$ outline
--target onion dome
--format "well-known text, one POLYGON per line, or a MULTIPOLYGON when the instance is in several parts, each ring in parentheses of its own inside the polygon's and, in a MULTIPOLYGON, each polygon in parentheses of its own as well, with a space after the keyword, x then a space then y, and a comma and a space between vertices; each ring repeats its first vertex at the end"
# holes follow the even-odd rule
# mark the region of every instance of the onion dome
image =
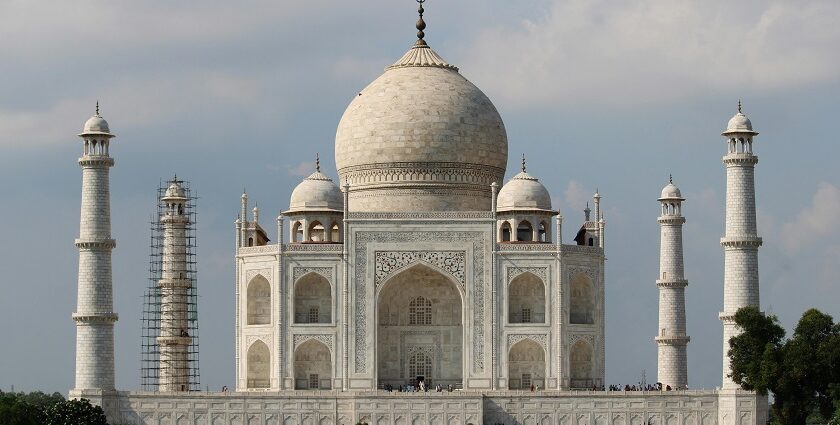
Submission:
POLYGON ((96 114, 90 118, 85 122, 82 133, 78 136, 93 135, 98 135, 113 136, 110 132, 108 123, 100 114, 98 100, 96 106, 96 114))
POLYGON ((657 200, 684 200, 681 194, 681 192, 677 186, 673 184, 672 178, 669 175, 669 183, 662 189, 660 198, 657 200))
POLYGON ((507 137, 503 122, 497 110, 486 95, 458 72, 458 68, 446 62, 422 39, 422 28, 426 27, 422 20, 418 22, 418 41, 396 62, 353 98, 343 115, 337 128, 335 144, 335 158, 340 180, 350 184, 350 207, 355 211, 466 211, 489 210, 491 206, 491 182, 503 180, 507 159, 507 137))
POLYGON ((342 193, 338 186, 327 176, 321 173, 319 163, 316 163, 316 171, 304 179, 293 191, 291 195, 289 210, 283 213, 288 213, 314 211, 328 211, 343 212, 343 198, 342 193))
POLYGON ((756 135, 758 133, 754 131, 751 122, 742 112, 740 99, 738 105, 738 112, 728 121, 727 128, 722 134, 723 135, 738 133, 744 133, 756 135))
POLYGON ((526 172, 523 159, 523 163, 522 172, 516 175, 506 184, 501 189, 498 194, 497 201, 497 211, 528 210, 552 211, 551 198, 546 188, 534 177, 526 172))

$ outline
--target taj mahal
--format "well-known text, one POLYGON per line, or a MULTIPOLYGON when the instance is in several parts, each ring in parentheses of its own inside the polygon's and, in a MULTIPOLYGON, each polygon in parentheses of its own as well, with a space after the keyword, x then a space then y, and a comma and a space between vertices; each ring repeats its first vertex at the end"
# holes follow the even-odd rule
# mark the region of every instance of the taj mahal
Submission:
POLYGON ((721 388, 710 390, 688 390, 686 320, 682 230, 684 197, 673 181, 652 190, 651 202, 659 202, 661 238, 659 271, 651 270, 650 290, 659 296, 659 327, 651 330, 651 343, 657 344, 659 391, 605 391, 605 260, 607 229, 601 195, 596 191, 581 218, 561 215, 539 178, 528 172, 526 161, 506 179, 509 145, 503 120, 489 98, 425 42, 422 0, 417 35, 404 55, 355 95, 338 123, 335 139, 336 182, 322 172, 319 161, 292 193, 287 209, 264 221, 246 193, 229 207, 240 212, 234 225, 231 273, 235 282, 235 387, 219 392, 198 391, 190 382, 194 343, 187 304, 193 286, 189 247, 190 220, 188 187, 175 177, 160 190, 160 269, 154 286, 160 305, 154 337, 155 371, 153 389, 125 391, 114 387, 114 322, 111 254, 117 243, 111 234, 109 172, 113 165, 111 128, 98 110, 83 126, 81 221, 77 245, 79 256, 75 382, 71 397, 86 398, 102 406, 114 424, 296 424, 301 425, 408 424, 707 425, 753 425, 767 422, 767 399, 739 388, 728 376, 727 340, 738 332, 732 317, 739 307, 759 305, 758 250, 762 243, 756 224, 753 141, 758 134, 740 108, 724 129, 720 146, 726 178, 726 229, 721 241, 725 262, 721 388), (563 224, 571 227, 574 239, 562 241, 563 224))

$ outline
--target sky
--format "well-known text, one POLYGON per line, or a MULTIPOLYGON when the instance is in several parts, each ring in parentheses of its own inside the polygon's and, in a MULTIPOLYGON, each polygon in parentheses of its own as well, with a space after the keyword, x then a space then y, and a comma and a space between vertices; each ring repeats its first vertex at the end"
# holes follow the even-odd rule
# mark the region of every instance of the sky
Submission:
MULTIPOLYGON (((98 102, 113 131, 111 185, 115 309, 120 316, 115 328, 117 387, 139 389, 142 294, 148 283, 149 226, 159 182, 174 175, 189 180, 198 197, 198 267, 201 387, 234 386, 234 224, 243 187, 260 206, 265 223, 287 207, 292 188, 314 169, 314 155, 320 152, 322 170, 336 179, 333 150, 336 125, 353 96, 403 54, 415 40, 416 3, 408 0, 328 1, 253 1, 35 2, 13 0, 0 2, 0 180, 2 241, 0 245, 0 389, 66 391, 73 387, 75 332, 70 316, 75 307, 81 171, 75 161, 82 151, 78 133, 98 102)), ((503 116, 509 139, 508 179, 516 173, 522 152, 528 157, 528 171, 544 183, 565 219, 563 238, 569 242, 582 220, 585 203, 598 187, 606 214, 606 383, 655 382, 659 243, 657 196, 671 174, 687 200, 683 208, 687 294, 689 387, 715 388, 721 381, 722 330, 717 316, 722 307, 725 173, 721 160, 726 145, 720 135, 740 99, 756 130, 756 190, 759 231, 765 242, 760 251, 761 306, 790 330, 804 311, 812 306, 840 318, 840 174, 836 163, 840 150, 835 128, 840 107, 840 3, 835 0, 789 1, 596 0, 426 1, 426 41, 488 95, 503 116)))

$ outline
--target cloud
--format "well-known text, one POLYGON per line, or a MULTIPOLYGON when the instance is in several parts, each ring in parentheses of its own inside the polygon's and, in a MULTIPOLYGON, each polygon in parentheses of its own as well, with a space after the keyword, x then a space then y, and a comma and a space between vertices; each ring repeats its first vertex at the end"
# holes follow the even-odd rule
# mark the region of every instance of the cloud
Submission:
POLYGON ((583 208, 592 196, 587 189, 586 191, 577 180, 569 180, 569 182, 566 186, 566 190, 563 193, 563 206, 567 210, 575 210, 583 208))
POLYGON ((811 205, 798 212, 794 220, 786 223, 782 226, 781 237, 782 245, 789 254, 797 253, 803 246, 833 235, 840 227, 840 189, 829 183, 823 182, 818 185, 817 190, 812 199, 811 205))
POLYGON ((305 177, 310 175, 315 171, 313 162, 309 161, 305 161, 295 165, 271 166, 268 167, 274 171, 285 171, 288 175, 292 176, 305 177))
POLYGON ((840 57, 833 52, 840 43, 840 27, 834 22, 840 14, 840 2, 829 0, 803 2, 789 1, 745 1, 711 0, 699 2, 691 0, 646 0, 630 2, 616 2, 608 0, 556 0, 541 18, 521 21, 516 24, 502 24, 482 30, 468 48, 468 59, 462 68, 468 70, 473 79, 509 107, 532 107, 566 102, 568 107, 578 103, 637 105, 678 99, 685 96, 714 92, 766 90, 837 79, 840 57))

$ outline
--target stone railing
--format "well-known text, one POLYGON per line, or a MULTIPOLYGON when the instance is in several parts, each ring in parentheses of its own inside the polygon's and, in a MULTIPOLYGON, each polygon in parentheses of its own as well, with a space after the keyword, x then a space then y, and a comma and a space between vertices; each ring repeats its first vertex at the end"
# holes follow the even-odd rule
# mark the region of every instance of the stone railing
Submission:
POLYGON ((420 220, 429 219, 433 220, 450 219, 494 219, 493 213, 488 211, 469 211, 465 212, 453 211, 445 211, 443 212, 386 212, 382 213, 378 212, 354 212, 348 213, 348 219, 353 220, 385 220, 389 219, 396 220, 420 220))
POLYGON ((278 244, 271 244, 271 245, 244 247, 239 248, 238 253, 240 255, 267 254, 276 254, 278 250, 278 244))
POLYGON ((337 243, 327 243, 323 244, 315 243, 293 243, 284 245, 284 252, 324 252, 341 253, 343 249, 343 244, 337 243))

